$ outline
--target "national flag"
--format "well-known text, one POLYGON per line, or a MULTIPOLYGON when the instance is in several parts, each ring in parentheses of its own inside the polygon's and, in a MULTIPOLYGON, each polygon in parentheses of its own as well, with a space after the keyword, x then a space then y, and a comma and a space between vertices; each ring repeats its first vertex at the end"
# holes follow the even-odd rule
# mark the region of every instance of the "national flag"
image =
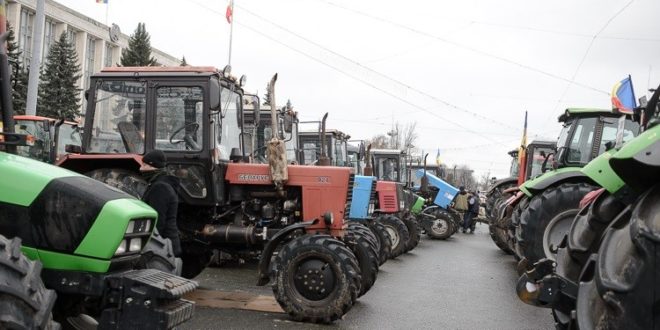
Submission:
POLYGON ((96 0, 96 3, 105 4, 109 3, 108 2, 108 0, 96 0))
POLYGON ((628 114, 632 114, 633 110, 636 106, 636 101, 633 87, 632 82, 630 74, 628 77, 619 82, 614 86, 612 91, 611 96, 612 107, 622 113, 628 114))
POLYGON ((518 170, 519 168, 518 179, 518 183, 519 185, 523 183, 525 179, 525 175, 526 155, 525 150, 526 152, 527 138, 527 116, 528 114, 526 110, 525 112, 524 127, 523 134, 521 142, 518 152, 518 159, 519 163, 518 170))
POLYGON ((227 22, 231 24, 232 23, 233 13, 233 0, 230 0, 229 4, 227 5, 226 12, 226 18, 227 22))
POLYGON ((437 149, 436 162, 437 166, 440 166, 441 162, 440 154, 440 150, 439 148, 437 149))

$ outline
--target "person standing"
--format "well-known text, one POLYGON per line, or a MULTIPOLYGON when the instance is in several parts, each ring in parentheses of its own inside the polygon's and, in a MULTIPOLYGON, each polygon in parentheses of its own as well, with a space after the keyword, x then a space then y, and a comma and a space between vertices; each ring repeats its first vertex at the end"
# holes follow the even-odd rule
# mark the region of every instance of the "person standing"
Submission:
POLYGON ((468 212, 468 196, 464 186, 460 186, 459 188, 459 192, 455 198, 454 203, 454 208, 460 215, 463 220, 463 223, 461 227, 463 234, 465 231, 464 227, 465 217, 468 212))
POLYGON ((472 235, 475 230, 476 225, 473 219, 478 216, 480 207, 479 195, 476 191, 472 192, 468 198, 468 210, 466 213, 466 219, 464 219, 464 232, 469 230, 472 235))
POLYGON ((179 179, 173 175, 168 175, 165 169, 167 162, 166 156, 161 150, 154 150, 145 154, 142 160, 143 164, 140 168, 140 171, 149 185, 143 196, 142 200, 156 210, 158 214, 158 219, 156 228, 161 236, 170 239, 175 256, 181 256, 181 246, 177 224, 178 198, 176 190, 179 184, 179 179))

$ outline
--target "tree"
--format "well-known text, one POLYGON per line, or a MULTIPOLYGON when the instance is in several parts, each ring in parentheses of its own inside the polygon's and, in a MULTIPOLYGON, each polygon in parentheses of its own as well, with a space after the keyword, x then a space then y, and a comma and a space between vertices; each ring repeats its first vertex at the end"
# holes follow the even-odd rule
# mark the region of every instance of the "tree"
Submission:
POLYGON ((80 76, 80 67, 77 63, 78 56, 73 45, 68 39, 64 31, 51 48, 46 59, 44 67, 41 74, 41 81, 39 85, 37 108, 37 114, 42 116, 54 118, 62 118, 68 120, 75 120, 80 113, 79 108, 80 99, 79 94, 81 89, 76 84, 80 76))
POLYGON ((371 145, 372 150, 373 149, 379 149, 388 148, 388 137, 383 134, 379 134, 375 136, 374 136, 370 139, 365 140, 365 144, 366 146, 371 145))
POLYGON ((127 48, 123 49, 120 61, 120 66, 154 66, 158 64, 155 58, 151 56, 150 36, 146 30, 144 23, 139 23, 135 31, 130 37, 127 48))
POLYGON ((186 60, 184 55, 182 58, 182 60, 180 66, 189 66, 189 65, 186 60))
POLYGON ((12 101, 13 109, 16 114, 24 114, 26 105, 28 78, 28 72, 24 67, 20 59, 21 52, 17 43, 15 40, 15 34, 13 29, 7 21, 6 27, 8 32, 7 49, 7 53, 10 64, 15 65, 17 69, 12 71, 14 74, 11 79, 12 93, 12 101))

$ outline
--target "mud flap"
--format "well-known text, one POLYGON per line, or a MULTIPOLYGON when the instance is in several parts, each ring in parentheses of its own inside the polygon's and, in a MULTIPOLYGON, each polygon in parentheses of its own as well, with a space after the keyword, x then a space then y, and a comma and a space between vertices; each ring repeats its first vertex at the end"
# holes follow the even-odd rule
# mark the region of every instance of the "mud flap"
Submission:
POLYGON ((267 242, 262 252, 258 265, 257 286, 263 286, 269 283, 270 279, 270 265, 271 259, 275 250, 280 244, 285 242, 289 235, 298 230, 302 230, 311 225, 316 224, 318 220, 311 221, 294 224, 282 229, 267 242))

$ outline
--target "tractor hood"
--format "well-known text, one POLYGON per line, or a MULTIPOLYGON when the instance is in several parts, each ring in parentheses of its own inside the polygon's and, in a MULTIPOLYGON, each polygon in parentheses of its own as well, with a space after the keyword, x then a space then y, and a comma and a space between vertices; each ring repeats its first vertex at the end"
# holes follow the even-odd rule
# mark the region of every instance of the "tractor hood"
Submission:
MULTIPOLYGON (((64 169, 19 156, 0 152, 0 170, 3 174, 3 180, 0 180, 0 214, 4 214, 0 221, 0 233, 9 237, 21 237, 24 246, 23 250, 30 258, 41 260, 46 268, 103 272, 107 270, 127 230, 129 221, 139 219, 149 219, 149 228, 139 236, 150 233, 155 225, 157 213, 147 205, 125 193, 92 179, 64 169)), ((148 235, 138 250, 132 254, 137 254, 148 238, 148 235)))
POLYGON ((609 160, 614 172, 619 175, 626 184, 638 192, 645 191, 660 180, 660 124, 648 129, 637 137, 627 143, 616 153, 609 160))
POLYGON ((610 160, 612 156, 617 150, 611 150, 602 154, 594 159, 581 169, 581 172, 599 185, 604 188, 610 193, 614 193, 624 186, 623 180, 615 173, 610 164, 610 160))
MULTIPOLYGON (((443 208, 447 208, 452 201, 458 193, 459 189, 451 185, 443 180, 432 174, 431 175, 427 170, 426 175, 429 180, 429 184, 434 187, 438 188, 439 190, 434 200, 435 204, 443 208)), ((420 178, 424 176, 424 170, 419 168, 416 172, 416 176, 420 178)))

